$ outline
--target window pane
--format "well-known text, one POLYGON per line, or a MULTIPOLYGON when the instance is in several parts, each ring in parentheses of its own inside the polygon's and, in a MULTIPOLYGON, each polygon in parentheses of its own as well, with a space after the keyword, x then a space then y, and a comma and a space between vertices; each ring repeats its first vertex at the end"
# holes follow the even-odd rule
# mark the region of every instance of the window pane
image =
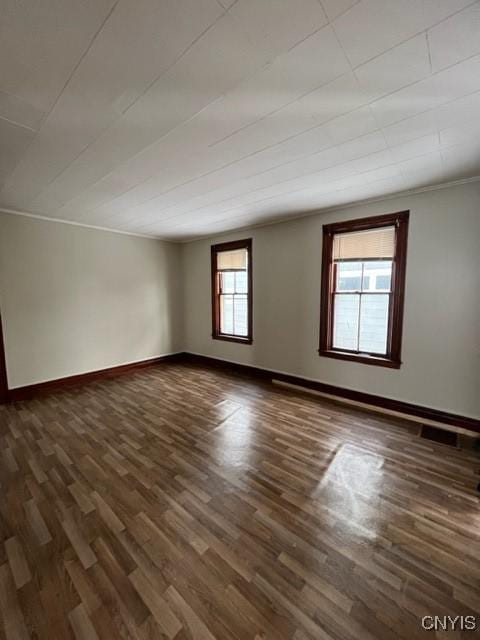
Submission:
POLYGON ((389 291, 391 283, 392 263, 391 261, 376 261, 372 262, 365 262, 364 265, 363 291, 389 291))
POLYGON ((234 328, 234 312, 233 295, 220 295, 220 332, 227 334, 233 334, 234 328))
POLYGON ((379 290, 390 290, 391 275, 378 275, 376 278, 376 289, 379 290))
POLYGON ((234 293, 235 289, 235 272, 224 272, 220 274, 221 280, 221 289, 222 293, 234 293))
POLYGON ((334 298, 334 317, 333 340, 333 347, 335 348, 352 350, 356 351, 358 348, 358 331, 359 305, 360 295, 356 294, 347 295, 337 294, 334 298))
POLYGON ((360 328, 359 351, 386 355, 388 322, 389 294, 384 295, 364 294, 361 301, 360 320, 360 328))
POLYGON ((234 331, 235 335, 242 336, 248 336, 248 312, 247 295, 236 295, 234 298, 234 331))
POLYGON ((336 291, 359 291, 361 288, 362 266, 362 262, 336 262, 337 272, 337 276, 336 291))
POLYGON ((235 273, 235 293, 247 293, 248 289, 247 272, 245 271, 239 271, 235 273))

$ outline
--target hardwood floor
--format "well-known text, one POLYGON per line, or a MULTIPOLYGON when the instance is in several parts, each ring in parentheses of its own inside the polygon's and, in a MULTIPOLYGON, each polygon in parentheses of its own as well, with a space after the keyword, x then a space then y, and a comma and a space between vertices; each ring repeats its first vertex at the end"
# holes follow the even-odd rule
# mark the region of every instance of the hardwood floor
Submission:
MULTIPOLYGON (((480 501, 477 493, 479 456, 418 438, 419 428, 264 384, 182 364, 166 364, 110 380, 0 408, 1 481, 0 637, 52 639, 191 638, 196 640, 261 639, 415 640, 435 635, 422 630, 421 616, 480 616, 480 501)), ((465 631, 442 637, 478 637, 478 631, 465 631)))

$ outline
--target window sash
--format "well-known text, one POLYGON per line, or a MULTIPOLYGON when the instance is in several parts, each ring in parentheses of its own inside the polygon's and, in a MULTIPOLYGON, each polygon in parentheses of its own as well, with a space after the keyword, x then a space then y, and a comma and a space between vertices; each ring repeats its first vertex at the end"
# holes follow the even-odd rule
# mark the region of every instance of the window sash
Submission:
POLYGON ((395 259, 390 260, 383 258, 374 259, 366 258, 358 258, 354 260, 350 259, 341 260, 335 259, 332 264, 333 275, 332 290, 333 300, 331 314, 332 320, 332 339, 331 346, 333 350, 359 355, 364 354, 369 356, 382 357, 388 357, 391 348, 389 330, 391 323, 390 317, 392 310, 392 296, 393 292, 392 288, 393 276, 395 268, 395 259), (368 295, 389 295, 389 300, 387 318, 387 334, 385 350, 379 352, 360 349, 360 337, 362 329, 362 298, 368 295), (359 297, 358 313, 357 320, 357 332, 356 341, 358 348, 354 349, 343 348, 335 345, 335 337, 336 323, 335 319, 336 297, 342 295, 354 295, 359 297), (376 262, 391 262, 391 267, 390 290, 367 290, 363 289, 364 283, 365 267, 365 263, 376 262), (357 290, 345 290, 337 289, 338 282, 337 273, 337 262, 347 263, 352 262, 362 263, 362 267, 360 275, 360 280, 361 288, 357 290))
POLYGON ((353 292, 334 291, 333 294, 334 298, 332 312, 333 335, 332 338, 332 348, 345 353, 362 354, 378 357, 379 356, 386 357, 388 353, 388 328, 390 323, 390 319, 392 303, 392 296, 393 292, 384 291, 374 292, 353 292), (387 338, 385 351, 371 351, 363 349, 360 349, 360 339, 362 328, 361 316, 362 312, 362 298, 374 295, 388 296, 387 329, 387 338), (360 297, 357 318, 357 330, 356 341, 359 349, 349 349, 335 345, 334 343, 335 337, 335 330, 336 326, 335 321, 335 310, 337 307, 335 297, 353 295, 360 297))
POLYGON ((225 336, 246 338, 248 333, 248 293, 223 293, 219 292, 220 312, 220 335, 225 336), (236 330, 236 316, 235 311, 236 303, 241 301, 247 301, 247 333, 238 333, 236 330), (222 309, 224 309, 223 302, 224 298, 232 298, 232 331, 231 333, 222 329, 222 323, 225 327, 225 322, 222 316, 222 309))
POLYGON ((375 260, 369 258, 353 260, 351 259, 341 260, 335 259, 333 263, 333 279, 332 292, 333 296, 332 315, 332 347, 333 349, 347 353, 386 357, 389 349, 389 342, 388 329, 390 322, 390 316, 392 308, 392 279, 394 268, 394 261, 382 258, 375 260), (388 296, 387 319, 386 323, 387 327, 387 335, 386 339, 385 350, 381 351, 373 351, 360 348, 361 342, 361 336, 364 325, 362 322, 362 304, 364 296, 388 296), (358 296, 359 299, 357 317, 356 338, 357 349, 350 349, 338 346, 335 342, 337 327, 335 311, 337 308, 337 296, 358 296), (390 289, 374 290, 368 289, 364 289, 365 273, 365 263, 369 264, 373 262, 387 262, 391 265, 390 270, 390 289), (361 288, 348 290, 338 289, 338 263, 361 263, 362 267, 359 276, 361 288))

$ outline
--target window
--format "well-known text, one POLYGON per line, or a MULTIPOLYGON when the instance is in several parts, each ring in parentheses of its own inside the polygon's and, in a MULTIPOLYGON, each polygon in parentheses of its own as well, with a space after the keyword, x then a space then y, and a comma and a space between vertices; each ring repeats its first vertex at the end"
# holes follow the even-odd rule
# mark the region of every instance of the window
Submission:
POLYGON ((391 367, 399 368, 401 363, 401 349, 407 242, 409 211, 327 225, 323 225, 322 281, 319 355, 323 356, 391 367))
POLYGON ((211 249, 212 287, 212 338, 250 344, 252 340, 252 266, 251 251, 252 243, 251 239, 213 245, 211 249))

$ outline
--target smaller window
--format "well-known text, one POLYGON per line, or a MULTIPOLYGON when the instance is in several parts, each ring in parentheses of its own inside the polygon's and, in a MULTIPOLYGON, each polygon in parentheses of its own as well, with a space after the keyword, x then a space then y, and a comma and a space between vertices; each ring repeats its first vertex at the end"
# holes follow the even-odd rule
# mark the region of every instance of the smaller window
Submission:
POLYGON ((322 286, 320 340, 319 354, 323 356, 398 368, 401 363, 400 354, 401 346, 408 218, 408 211, 323 226, 322 286))
POLYGON ((252 264, 251 251, 252 243, 251 239, 213 245, 211 249, 212 305, 212 337, 216 339, 225 340, 249 344, 252 342, 252 264))

